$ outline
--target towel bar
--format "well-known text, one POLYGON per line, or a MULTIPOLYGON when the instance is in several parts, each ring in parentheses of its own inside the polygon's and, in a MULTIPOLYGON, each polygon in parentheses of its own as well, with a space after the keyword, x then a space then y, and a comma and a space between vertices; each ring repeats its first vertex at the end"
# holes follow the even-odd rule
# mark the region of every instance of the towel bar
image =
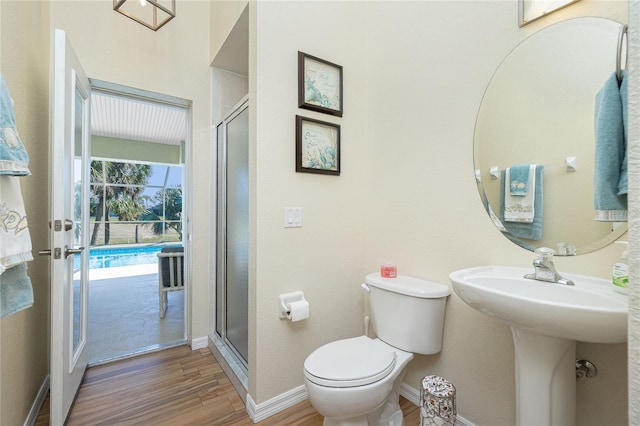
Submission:
MULTIPOLYGON (((627 36, 627 42, 628 44, 628 33, 627 35, 628 25, 623 25, 620 30, 618 37, 617 49, 616 60, 616 75, 619 85, 622 81, 622 53, 623 47, 624 37, 627 36)), ((628 45, 627 45, 625 59, 625 69, 628 59, 628 45)))

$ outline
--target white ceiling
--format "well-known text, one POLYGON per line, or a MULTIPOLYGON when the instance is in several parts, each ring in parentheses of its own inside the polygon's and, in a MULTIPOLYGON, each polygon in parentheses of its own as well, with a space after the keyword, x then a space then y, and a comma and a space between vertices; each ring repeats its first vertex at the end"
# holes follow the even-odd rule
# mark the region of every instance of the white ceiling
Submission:
POLYGON ((177 145, 186 139, 186 111, 183 109, 146 101, 122 97, 99 92, 91 92, 91 135, 177 145))

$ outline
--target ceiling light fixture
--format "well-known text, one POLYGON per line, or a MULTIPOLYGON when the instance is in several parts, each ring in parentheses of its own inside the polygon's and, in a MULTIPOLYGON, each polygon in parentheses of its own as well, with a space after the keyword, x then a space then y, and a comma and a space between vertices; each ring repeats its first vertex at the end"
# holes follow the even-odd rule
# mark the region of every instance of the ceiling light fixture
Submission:
POLYGON ((113 9, 118 12, 143 25, 155 31, 159 29, 175 17, 175 0, 113 0, 113 9), (153 7, 145 7, 148 5, 153 7))

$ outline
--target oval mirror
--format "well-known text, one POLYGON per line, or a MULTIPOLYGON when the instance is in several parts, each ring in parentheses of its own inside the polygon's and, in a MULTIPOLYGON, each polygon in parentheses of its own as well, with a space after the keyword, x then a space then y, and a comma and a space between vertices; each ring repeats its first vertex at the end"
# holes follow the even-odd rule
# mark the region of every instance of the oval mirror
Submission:
POLYGON ((474 161, 481 200, 494 223, 506 237, 522 247, 532 250, 538 247, 551 247, 559 256, 587 253, 603 247, 621 236, 627 229, 626 223, 614 222, 599 222, 594 220, 593 190, 595 145, 594 130, 594 108, 596 95, 606 80, 616 71, 616 58, 621 24, 605 18, 576 18, 552 25, 530 36, 513 49, 495 71, 483 96, 476 123, 474 139, 474 161), (505 169, 515 170, 514 165, 543 165, 542 187, 535 182, 536 173, 530 174, 532 197, 539 195, 541 234, 515 231, 508 232, 523 224, 514 225, 504 220, 503 198, 505 169), (569 171, 565 160, 574 156, 575 171, 569 171))

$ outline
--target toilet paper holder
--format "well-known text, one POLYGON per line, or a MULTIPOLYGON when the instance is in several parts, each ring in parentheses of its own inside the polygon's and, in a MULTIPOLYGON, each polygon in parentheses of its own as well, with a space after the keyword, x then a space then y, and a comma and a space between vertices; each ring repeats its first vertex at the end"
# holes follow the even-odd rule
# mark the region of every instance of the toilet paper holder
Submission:
POLYGON ((297 291, 293 292, 279 295, 279 319, 287 319, 291 313, 290 304, 294 302, 301 301, 306 301, 303 291, 297 291))

